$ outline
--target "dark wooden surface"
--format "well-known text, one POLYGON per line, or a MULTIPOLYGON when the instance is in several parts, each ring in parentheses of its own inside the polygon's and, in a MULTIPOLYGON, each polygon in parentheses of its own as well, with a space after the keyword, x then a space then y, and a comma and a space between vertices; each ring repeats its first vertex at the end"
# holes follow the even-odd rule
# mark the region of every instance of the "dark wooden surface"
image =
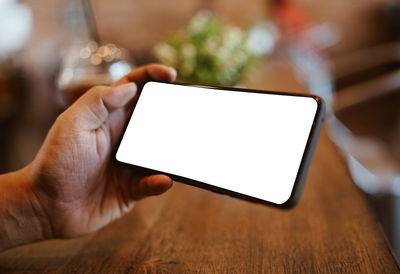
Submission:
POLYGON ((79 273, 92 272, 96 273, 131 272, 168 272, 185 273, 189 272, 250 273, 399 273, 399 266, 383 233, 380 225, 365 197, 352 182, 336 149, 329 139, 324 128, 321 135, 300 202, 296 208, 286 211, 235 199, 178 183, 166 194, 159 197, 154 197, 138 202, 135 207, 129 214, 97 232, 78 239, 68 240, 55 240, 33 244, 13 249, 0 254, 0 272, 46 272, 79 273))

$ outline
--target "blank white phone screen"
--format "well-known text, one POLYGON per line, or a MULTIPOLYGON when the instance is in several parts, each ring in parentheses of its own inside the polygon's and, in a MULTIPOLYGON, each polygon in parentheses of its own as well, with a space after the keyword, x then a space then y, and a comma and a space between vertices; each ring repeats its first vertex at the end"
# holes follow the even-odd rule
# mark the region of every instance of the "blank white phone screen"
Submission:
POLYGON ((187 178, 278 204, 282 204, 290 198, 306 145, 318 107, 317 101, 310 97, 243 92, 151 82, 144 86, 138 101, 121 142, 116 155, 118 161, 187 178))

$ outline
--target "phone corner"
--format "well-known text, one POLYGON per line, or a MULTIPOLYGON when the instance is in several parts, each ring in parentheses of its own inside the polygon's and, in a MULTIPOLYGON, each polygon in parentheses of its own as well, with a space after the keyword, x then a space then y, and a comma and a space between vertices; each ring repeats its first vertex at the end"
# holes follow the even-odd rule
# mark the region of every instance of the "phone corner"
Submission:
POLYGON ((299 195, 295 195, 290 197, 288 197, 290 198, 283 203, 278 205, 281 209, 288 210, 293 209, 298 203, 299 199, 299 195))
POLYGON ((321 113, 325 113, 326 105, 326 104, 322 97, 316 95, 312 95, 312 98, 316 101, 318 108, 318 109, 321 113))
POLYGON ((145 83, 144 84, 142 88, 142 90, 146 87, 153 85, 156 83, 159 83, 157 81, 151 80, 145 83))

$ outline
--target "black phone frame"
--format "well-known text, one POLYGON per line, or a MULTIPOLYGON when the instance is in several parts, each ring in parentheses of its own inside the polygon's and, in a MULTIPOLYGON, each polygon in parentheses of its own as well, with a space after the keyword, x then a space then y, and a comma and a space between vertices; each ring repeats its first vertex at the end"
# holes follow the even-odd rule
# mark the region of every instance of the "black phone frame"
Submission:
MULTIPOLYGON (((139 92, 123 131, 113 153, 114 159, 118 164, 131 168, 140 173, 147 175, 161 174, 166 175, 174 181, 186 184, 211 191, 217 193, 252 202, 271 206, 282 209, 288 209, 292 208, 297 204, 301 194, 307 174, 318 139, 325 112, 325 102, 318 96, 310 94, 303 94, 291 92, 272 91, 240 88, 236 87, 225 87, 202 85, 198 85, 174 82, 174 83, 163 83, 173 85, 179 85, 212 89, 221 90, 267 94, 313 98, 317 103, 317 109, 306 145, 291 194, 287 201, 281 204, 278 204, 233 191, 181 176, 147 168, 118 161, 116 157, 116 153, 119 147, 140 97, 142 89, 146 86, 147 82, 139 92)), ((149 81, 153 83, 158 81, 149 81)))

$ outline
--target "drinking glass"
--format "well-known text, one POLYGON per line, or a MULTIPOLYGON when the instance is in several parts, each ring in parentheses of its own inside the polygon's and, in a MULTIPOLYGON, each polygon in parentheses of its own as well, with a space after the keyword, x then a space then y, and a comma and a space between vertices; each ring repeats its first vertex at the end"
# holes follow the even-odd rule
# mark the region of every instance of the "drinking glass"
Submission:
POLYGON ((96 85, 110 85, 129 72, 133 67, 132 63, 128 61, 129 56, 126 50, 111 43, 100 45, 96 41, 91 41, 83 45, 76 45, 70 48, 63 59, 60 71, 57 78, 57 86, 60 93, 60 102, 65 108, 71 104, 89 89, 96 85))

